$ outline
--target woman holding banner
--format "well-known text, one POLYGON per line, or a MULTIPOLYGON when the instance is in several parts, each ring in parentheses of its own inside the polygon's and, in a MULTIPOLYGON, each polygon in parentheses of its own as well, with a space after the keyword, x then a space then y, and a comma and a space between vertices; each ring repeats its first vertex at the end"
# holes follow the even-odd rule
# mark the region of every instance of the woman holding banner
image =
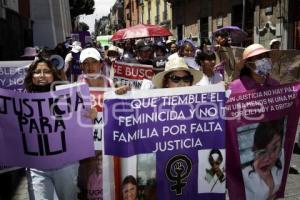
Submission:
POLYGON ((83 50, 82 51, 80 55, 80 66, 83 72, 84 73, 79 76, 79 82, 85 82, 91 87, 110 87, 112 84, 107 77, 111 76, 110 75, 110 67, 106 65, 106 64, 101 56, 101 54, 94 48, 87 48, 83 50))
POLYGON ((181 57, 183 57, 186 63, 190 68, 198 70, 200 69, 200 66, 196 63, 195 58, 195 54, 197 49, 193 41, 189 39, 185 39, 181 41, 181 43, 178 54, 181 57))
MULTIPOLYGON (((28 178, 28 188, 29 196, 31 200, 47 199, 50 200, 54 199, 54 190, 60 200, 64 200, 77 199, 77 189, 76 182, 78 166, 78 162, 73 164, 69 165, 62 168, 51 170, 46 171, 37 169, 29 169, 28 178)), ((62 81, 56 69, 49 60, 39 58, 38 60, 33 62, 30 66, 28 70, 27 74, 25 78, 25 83, 27 91, 32 93, 47 92, 51 91, 53 84, 57 81, 62 81)))
MULTIPOLYGON (((103 199, 102 188, 102 181, 103 177, 102 168, 102 162, 103 158, 102 155, 102 151, 97 150, 94 157, 87 158, 82 160, 80 160, 80 164, 78 172, 78 182, 79 192, 78 199, 103 199)), ((109 73, 105 70, 109 70, 108 69, 105 62, 102 58, 100 53, 94 48, 86 48, 81 52, 80 57, 80 61, 83 74, 79 77, 79 81, 87 83, 89 87, 99 87, 103 88, 107 87, 111 87, 112 83, 107 77, 109 73)), ((94 113, 92 118, 95 120, 99 120, 99 116, 97 112, 103 109, 98 104, 97 110, 93 108, 94 113)))
MULTIPOLYGON (((158 73, 153 77, 152 82, 155 88, 167 88, 188 87, 194 85, 198 82, 199 82, 202 77, 202 72, 199 70, 192 69, 188 67, 188 66, 185 62, 184 58, 180 57, 174 57, 166 63, 166 65, 164 71, 158 73)), ((150 195, 155 197, 156 186, 154 185, 148 185, 143 188, 145 193, 146 197, 150 198, 150 195), (151 194, 147 195, 147 191, 151 191, 151 194)), ((126 93, 131 88, 128 86, 122 86, 115 91, 115 93, 121 95, 126 93)), ((138 155, 143 157, 145 159, 153 160, 154 154, 143 154, 145 155, 138 155)), ((144 169, 137 169, 140 171, 146 170, 144 169)))
MULTIPOLYGON (((175 57, 170 60, 166 63, 165 70, 157 74, 153 77, 152 82, 155 88, 164 88, 185 87, 194 85, 198 82, 199 82, 202 77, 203 73, 199 70, 197 70, 189 68, 185 61, 182 57, 175 57)), ((129 89, 130 91, 130 86, 123 86, 118 88, 115 92, 120 95, 126 93, 129 89)))
POLYGON ((261 122, 256 129, 254 136, 254 143, 252 148, 254 155, 254 159, 251 164, 247 166, 242 170, 245 187, 246 199, 255 199, 259 200, 268 199, 273 199, 276 193, 280 187, 283 173, 284 163, 284 152, 282 148, 283 137, 284 133, 283 126, 283 120, 274 120, 267 122, 261 122))
POLYGON ((153 77, 152 81, 155 87, 158 88, 165 88, 184 87, 191 86, 196 84, 201 78, 203 74, 200 70, 191 69, 186 63, 184 59, 185 58, 179 57, 168 61, 166 64, 165 69, 164 71, 157 74, 153 77))
POLYGON ((242 67, 239 79, 234 81, 229 84, 229 88, 232 93, 238 93, 257 88, 264 87, 269 87, 279 85, 279 82, 271 78, 270 75, 272 68, 272 62, 269 53, 271 51, 258 44, 252 44, 245 49, 243 53, 243 60, 237 65, 242 67))
POLYGON ((199 63, 201 65, 203 72, 203 76, 201 80, 197 83, 197 85, 202 86, 207 85, 216 84, 224 80, 222 74, 214 70, 214 69, 216 65, 216 57, 215 52, 209 51, 204 51, 199 53, 198 53, 196 58, 199 63))

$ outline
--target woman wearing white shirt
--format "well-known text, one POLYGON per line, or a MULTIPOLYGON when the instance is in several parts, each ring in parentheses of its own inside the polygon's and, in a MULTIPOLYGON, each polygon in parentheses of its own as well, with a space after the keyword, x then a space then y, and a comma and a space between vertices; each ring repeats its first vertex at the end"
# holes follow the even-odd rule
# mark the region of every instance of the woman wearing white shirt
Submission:
POLYGON ((218 72, 214 71, 214 68, 216 64, 216 56, 214 52, 210 51, 204 51, 206 52, 201 52, 197 54, 196 61, 200 63, 198 63, 202 68, 203 72, 203 76, 202 79, 195 85, 199 85, 201 86, 215 84, 220 82, 223 80, 223 76, 218 72))
POLYGON ((254 155, 254 159, 251 164, 245 167, 242 171, 244 182, 245 187, 246 199, 253 200, 251 199, 259 200, 274 199, 277 191, 279 190, 281 184, 284 166, 284 152, 282 148, 283 136, 283 120, 275 120, 273 121, 265 122, 261 122, 257 128, 254 135, 254 143, 252 148, 254 155))

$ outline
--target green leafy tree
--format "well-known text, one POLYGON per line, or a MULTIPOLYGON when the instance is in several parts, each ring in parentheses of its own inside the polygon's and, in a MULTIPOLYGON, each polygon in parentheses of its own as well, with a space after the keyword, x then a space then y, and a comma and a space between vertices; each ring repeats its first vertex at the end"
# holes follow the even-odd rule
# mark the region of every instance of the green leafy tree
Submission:
POLYGON ((73 29, 74 27, 74 23, 76 19, 77 16, 84 14, 88 15, 93 14, 95 9, 94 7, 95 3, 94 0, 69 0, 70 8, 71 17, 73 29))
POLYGON ((85 23, 84 22, 80 22, 79 25, 79 30, 86 31, 90 30, 89 29, 89 26, 85 23))

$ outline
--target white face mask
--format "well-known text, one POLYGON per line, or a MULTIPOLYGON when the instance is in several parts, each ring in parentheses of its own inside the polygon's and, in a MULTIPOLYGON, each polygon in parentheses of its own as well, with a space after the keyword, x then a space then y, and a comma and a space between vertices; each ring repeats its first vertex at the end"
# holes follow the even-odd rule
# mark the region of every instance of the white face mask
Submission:
POLYGON ((83 77, 86 79, 97 79, 103 76, 101 73, 90 73, 88 74, 83 74, 83 77))
POLYGON ((263 58, 255 61, 256 69, 254 70, 255 72, 256 73, 260 75, 266 76, 271 72, 272 68, 272 62, 270 58, 263 58))
POLYGON ((116 57, 109 56, 109 58, 108 56, 109 60, 113 62, 114 61, 116 61, 116 57))

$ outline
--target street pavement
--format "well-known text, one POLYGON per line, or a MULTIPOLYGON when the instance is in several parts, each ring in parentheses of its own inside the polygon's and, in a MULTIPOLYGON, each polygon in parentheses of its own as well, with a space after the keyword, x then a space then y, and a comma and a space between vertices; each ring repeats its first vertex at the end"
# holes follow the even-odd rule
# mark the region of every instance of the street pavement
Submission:
MULTIPOLYGON (((285 195, 285 200, 300 200, 300 174, 296 175, 292 174, 289 174, 288 177, 285 195)), ((29 200, 29 198, 27 190, 27 180, 25 175, 24 175, 21 180, 18 188, 17 188, 12 200, 29 200)), ((300 155, 294 154, 293 153, 292 158, 291 165, 296 165, 298 170, 300 171, 300 155)))
MULTIPOLYGON (((282 199, 289 200, 300 200, 300 174, 294 175, 296 174, 289 174, 288 176, 286 189, 285 192, 285 198, 282 199)), ((293 154, 292 157, 291 166, 296 165, 299 172, 300 170, 300 155, 296 154, 293 154)))

